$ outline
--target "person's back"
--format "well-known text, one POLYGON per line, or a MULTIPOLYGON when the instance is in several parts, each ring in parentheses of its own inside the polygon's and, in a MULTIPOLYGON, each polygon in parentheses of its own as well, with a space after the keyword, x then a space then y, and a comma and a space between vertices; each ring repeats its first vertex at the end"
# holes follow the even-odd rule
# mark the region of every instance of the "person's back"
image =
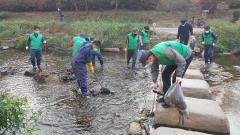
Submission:
POLYGON ((92 48, 91 43, 87 43, 79 47, 75 55, 73 56, 72 61, 74 63, 81 63, 85 64, 89 62, 90 60, 91 62, 92 48))
POLYGON ((72 53, 72 55, 73 57, 76 53, 79 47, 79 46, 83 45, 86 41, 84 37, 82 36, 75 36, 73 39, 72 53))

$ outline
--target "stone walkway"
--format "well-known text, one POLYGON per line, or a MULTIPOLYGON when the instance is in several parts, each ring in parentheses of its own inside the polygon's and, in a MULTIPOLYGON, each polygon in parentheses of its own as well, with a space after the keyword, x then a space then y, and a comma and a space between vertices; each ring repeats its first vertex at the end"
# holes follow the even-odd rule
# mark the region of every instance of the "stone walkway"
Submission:
POLYGON ((220 106, 216 101, 212 100, 212 94, 209 87, 208 83, 204 80, 203 81, 203 76, 201 72, 197 69, 192 69, 195 65, 193 61, 192 66, 187 72, 184 80, 182 86, 183 91, 186 98, 187 108, 189 112, 189 117, 184 119, 184 123, 179 122, 180 115, 176 108, 164 108, 158 103, 156 103, 154 121, 156 125, 161 126, 153 131, 152 132, 153 135, 162 135, 160 134, 169 135, 205 135, 209 133, 220 135, 229 135, 230 131, 229 123, 227 118, 220 106))

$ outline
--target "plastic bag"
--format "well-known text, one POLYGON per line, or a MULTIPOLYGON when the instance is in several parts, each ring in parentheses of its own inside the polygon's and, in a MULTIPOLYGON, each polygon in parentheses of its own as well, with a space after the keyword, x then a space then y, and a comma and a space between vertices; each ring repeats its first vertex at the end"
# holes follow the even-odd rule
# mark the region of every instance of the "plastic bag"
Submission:
POLYGON ((173 84, 168 90, 165 95, 164 98, 165 103, 171 106, 176 107, 179 111, 184 112, 186 111, 187 107, 183 93, 181 89, 181 86, 178 84, 173 84))

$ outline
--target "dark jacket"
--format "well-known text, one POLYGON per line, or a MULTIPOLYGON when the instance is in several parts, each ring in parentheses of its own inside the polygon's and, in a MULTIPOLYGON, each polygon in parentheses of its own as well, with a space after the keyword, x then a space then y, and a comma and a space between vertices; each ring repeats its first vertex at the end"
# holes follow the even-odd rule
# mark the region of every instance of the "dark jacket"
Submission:
POLYGON ((72 59, 72 64, 80 63, 85 64, 89 63, 90 61, 91 63, 91 58, 93 49, 91 43, 87 43, 79 47, 77 52, 76 54, 72 59))
POLYGON ((190 34, 193 35, 193 28, 191 24, 187 23, 184 25, 180 25, 178 28, 177 39, 189 39, 189 36, 190 34))

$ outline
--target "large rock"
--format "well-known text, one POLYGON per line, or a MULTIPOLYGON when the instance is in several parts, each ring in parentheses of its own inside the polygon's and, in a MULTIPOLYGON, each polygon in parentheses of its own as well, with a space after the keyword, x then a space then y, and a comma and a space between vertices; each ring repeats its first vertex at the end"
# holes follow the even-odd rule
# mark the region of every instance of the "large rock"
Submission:
POLYGON ((191 97, 203 99, 212 99, 212 94, 209 89, 209 85, 206 81, 197 79, 183 79, 182 84, 182 88, 183 92, 186 97, 191 97))
POLYGON ((204 77, 203 74, 199 71, 201 70, 188 69, 186 72, 185 76, 184 77, 184 78, 191 79, 202 79, 203 81, 204 77))
POLYGON ((209 100, 203 99, 190 98, 186 98, 187 107, 189 112, 188 120, 187 118, 184 119, 184 123, 183 125, 179 123, 179 118, 180 116, 178 110, 175 108, 163 108, 160 103, 156 105, 156 109, 154 119, 156 125, 162 125, 181 128, 189 129, 202 132, 206 132, 210 133, 227 135, 230 132, 228 119, 216 101, 209 100))
POLYGON ((133 122, 130 124, 129 131, 129 135, 141 135, 142 134, 141 129, 142 131, 141 126, 139 122, 133 122))
POLYGON ((199 132, 189 131, 181 129, 173 128, 164 127, 160 127, 156 129, 152 134, 153 135, 209 135, 211 134, 207 134, 199 132))

